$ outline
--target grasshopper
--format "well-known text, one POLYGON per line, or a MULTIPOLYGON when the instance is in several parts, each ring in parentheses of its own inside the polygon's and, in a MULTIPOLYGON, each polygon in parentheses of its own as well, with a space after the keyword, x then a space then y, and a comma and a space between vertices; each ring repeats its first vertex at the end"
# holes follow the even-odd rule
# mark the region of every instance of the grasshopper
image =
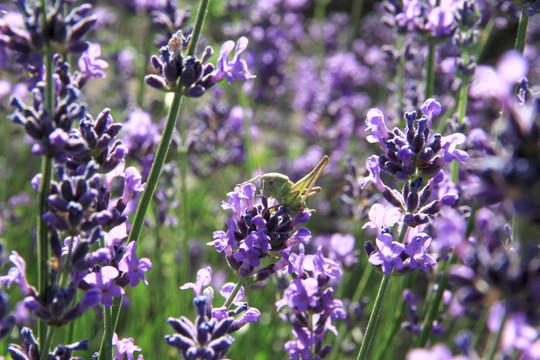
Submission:
POLYGON ((278 206, 284 206, 288 213, 293 218, 307 208, 305 202, 307 198, 320 192, 322 188, 314 186, 330 159, 325 154, 318 164, 308 174, 294 184, 286 175, 279 173, 268 173, 260 175, 243 183, 242 185, 261 179, 261 195, 266 198, 270 197, 278 201, 278 206))

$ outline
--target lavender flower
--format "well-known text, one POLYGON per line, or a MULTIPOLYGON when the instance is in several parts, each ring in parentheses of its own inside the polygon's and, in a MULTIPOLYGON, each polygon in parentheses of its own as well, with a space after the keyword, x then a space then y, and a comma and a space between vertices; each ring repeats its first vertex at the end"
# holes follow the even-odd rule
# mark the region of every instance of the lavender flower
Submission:
POLYGON ((127 277, 131 286, 133 287, 139 284, 139 279, 143 281, 145 285, 149 285, 145 277, 144 272, 148 271, 152 266, 151 261, 147 258, 142 258, 139 260, 136 255, 137 243, 136 241, 131 241, 128 245, 126 249, 126 254, 123 258, 118 265, 119 270, 125 273, 123 276, 127 277))
MULTIPOLYGON (((125 355, 127 355, 128 360, 134 360, 134 351, 140 352, 141 348, 134 344, 133 338, 126 338, 119 340, 118 336, 115 332, 112 339, 112 343, 116 348, 116 352, 114 360, 123 360, 125 355)), ((144 360, 142 355, 137 356, 137 360, 144 360)))
POLYGON ((369 254, 369 262, 373 265, 380 266, 385 275, 389 275, 394 268, 399 271, 404 269, 403 262, 400 256, 405 249, 405 245, 393 241, 392 235, 384 233, 377 236, 377 250, 369 254))
POLYGON ((119 275, 119 273, 117 269, 111 266, 106 266, 101 268, 98 272, 93 272, 85 276, 83 280, 87 284, 92 288, 86 292, 85 297, 88 298, 95 296, 103 305, 108 307, 112 306, 112 298, 122 296, 126 293, 121 287, 113 283, 119 275))

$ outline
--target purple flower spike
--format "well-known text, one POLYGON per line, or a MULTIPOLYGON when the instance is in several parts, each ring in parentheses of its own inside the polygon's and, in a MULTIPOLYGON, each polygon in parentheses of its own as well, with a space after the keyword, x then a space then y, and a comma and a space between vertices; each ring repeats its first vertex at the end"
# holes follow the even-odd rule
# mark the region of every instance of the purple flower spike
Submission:
POLYGON ((235 45, 234 41, 230 40, 225 42, 220 49, 220 54, 217 63, 217 77, 226 78, 229 83, 232 83, 234 80, 239 81, 248 80, 256 77, 249 72, 249 70, 246 61, 240 57, 247 47, 248 43, 248 39, 245 37, 240 37, 236 45, 236 50, 232 60, 229 62, 229 56, 235 45))
POLYGON ((400 256, 405 249, 405 246, 399 243, 391 241, 393 240, 392 235, 384 233, 377 236, 376 244, 377 243, 378 250, 372 253, 369 258, 369 262, 373 265, 382 267, 382 270, 385 275, 389 275, 394 267, 397 270, 402 270, 404 266, 403 261, 400 256))
POLYGON ((181 290, 192 288, 194 293, 195 297, 201 296, 203 289, 209 285, 211 281, 212 277, 212 270, 210 266, 206 266, 197 272, 196 281, 195 283, 189 282, 180 287, 181 290))
POLYGON ((130 285, 133 287, 138 285, 140 279, 147 285, 149 284, 146 280, 144 272, 148 271, 152 267, 152 263, 149 259, 145 258, 138 260, 136 255, 137 241, 133 241, 128 244, 126 250, 126 254, 120 262, 118 266, 119 270, 126 273, 129 280, 130 285))
POLYGON ((114 280, 118 277, 119 273, 117 269, 111 266, 104 266, 97 272, 91 273, 85 276, 83 280, 95 289, 88 290, 96 292, 104 306, 108 307, 112 306, 112 298, 122 296, 126 293, 120 286, 113 284, 114 280))

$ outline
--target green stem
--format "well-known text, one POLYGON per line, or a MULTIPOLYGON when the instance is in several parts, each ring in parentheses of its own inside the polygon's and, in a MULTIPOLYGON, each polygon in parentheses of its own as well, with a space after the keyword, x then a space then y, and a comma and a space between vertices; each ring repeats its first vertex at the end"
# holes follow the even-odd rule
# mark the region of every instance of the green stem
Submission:
POLYGON ((49 355, 49 351, 56 328, 54 327, 48 327, 47 330, 45 337, 45 341, 41 342, 40 340, 40 350, 41 348, 40 355, 40 360, 44 360, 48 359, 49 355))
POLYGON ((523 54, 526 43, 527 29, 528 27, 529 17, 526 12, 526 7, 523 7, 522 10, 519 22, 517 35, 516 37, 515 46, 515 50, 521 52, 523 54))
MULTIPOLYGON (((136 211, 131 230, 127 242, 138 241, 140 237, 146 214, 157 187, 158 182, 170 145, 182 102, 182 86, 178 83, 167 118, 165 127, 149 175, 146 186, 136 211)), ((200 3, 191 39, 187 51, 188 55, 194 55, 209 3, 209 0, 201 0, 200 3)), ((111 338, 105 338, 106 331, 102 340, 102 345, 105 343, 112 343, 111 339, 117 324, 120 312, 120 306, 122 302, 122 297, 114 300, 115 309, 113 314, 112 329, 108 334, 111 338)))
MULTIPOLYGON (((38 290, 41 297, 44 297, 48 286, 48 270, 47 261, 49 257, 49 253, 48 224, 41 219, 47 210, 47 199, 49 191, 52 173, 52 159, 48 157, 42 157, 41 173, 42 175, 39 191, 39 214, 37 227, 38 229, 38 290)), ((45 105, 51 119, 54 119, 54 99, 55 95, 54 90, 53 73, 54 69, 53 56, 49 48, 49 38, 45 36, 46 45, 45 62, 46 77, 45 100, 45 105)), ((46 0, 41 0, 43 33, 47 35, 47 4, 46 0)), ((38 337, 41 343, 49 331, 47 329, 47 324, 40 320, 38 322, 38 337)), ((46 360, 46 357, 41 358, 46 360)))
POLYGON ((353 0, 353 2, 351 10, 351 27, 352 33, 351 32, 350 46, 358 36, 360 25, 360 19, 364 1, 362 0, 353 0))
MULTIPOLYGON (((182 144, 180 152, 181 190, 181 195, 182 197, 180 202, 182 215, 182 223, 181 225, 183 229, 181 237, 182 261, 180 278, 180 282, 184 285, 188 280, 190 268, 189 240, 191 236, 191 220, 190 205, 188 200, 187 179, 188 166, 187 149, 182 144)), ((180 138, 184 137, 185 126, 181 126, 182 130, 181 131, 180 138)), ((184 304, 186 305, 190 302, 182 301, 182 311, 186 311, 184 304)))
POLYGON ((397 36, 396 45, 397 50, 399 53, 399 60, 396 73, 397 99, 397 114, 401 125, 405 125, 405 121, 403 118, 403 108, 404 88, 405 54, 403 50, 404 40, 404 35, 401 34, 397 36))
MULTIPOLYGON (((449 272, 445 271, 445 268, 441 269, 443 273, 438 283, 438 287, 432 302, 431 302, 429 306, 429 310, 427 315, 422 326, 421 332, 416 342, 416 347, 424 347, 428 340, 432 329, 434 320, 437 318, 440 312, 440 307, 442 300, 443 294, 447 287, 449 282, 449 272)), ((455 252, 453 252, 446 264, 447 265, 452 264, 456 259, 455 252)))
POLYGON ((131 230, 129 234, 128 242, 139 240, 141 232, 143 227, 146 214, 157 187, 159 178, 169 149, 173 133, 181 105, 182 99, 181 87, 179 86, 175 93, 168 115, 166 123, 161 140, 158 147, 155 158, 150 171, 146 186, 136 211, 131 230))
POLYGON ((104 326, 104 331, 100 348, 99 352, 99 356, 98 360, 113 360, 112 351, 112 341, 114 330, 112 311, 111 307, 107 307, 103 306, 104 326))
MULTIPOLYGON (((38 241, 37 256, 39 265, 38 268, 38 291, 41 297, 44 297, 48 286, 48 269, 47 260, 49 257, 49 252, 48 229, 47 223, 42 218, 47 210, 47 199, 50 186, 52 171, 52 159, 48 157, 42 157, 41 173, 42 175, 40 183, 39 194, 39 211, 37 223, 38 233, 38 241)), ((38 327, 38 337, 41 342, 44 338, 47 331, 47 324, 41 320, 39 320, 38 327)))
POLYGON ((243 284, 243 281, 240 277, 238 281, 235 286, 235 287, 226 301, 223 306, 228 310, 231 306, 235 297, 236 297, 241 288, 243 284))
POLYGON ((435 53, 436 47, 435 40, 432 36, 429 40, 429 45, 426 64, 426 80, 425 95, 425 99, 431 98, 434 94, 434 77, 435 57, 435 53))
MULTIPOLYGON (((396 335, 399 331, 401 327, 402 320, 406 310, 407 306, 407 302, 402 300, 394 313, 394 317, 392 321, 392 327, 390 331, 386 331, 386 335, 375 358, 377 360, 382 359, 386 359, 385 355, 390 351, 394 350, 396 343, 393 341, 396 335)), ((406 279, 397 285, 399 285, 398 299, 402 299, 403 290, 410 287, 412 276, 417 274, 408 274, 406 279)))
MULTIPOLYGON (((462 81, 460 87, 458 102, 458 116, 457 120, 459 125, 462 125, 464 121, 466 115, 466 111, 468 100, 469 77, 462 77, 462 81)), ((451 178, 453 182, 457 184, 459 176, 459 164, 457 161, 453 161, 451 169, 451 178)), ((464 49, 462 53, 462 59, 464 66, 467 66, 469 59, 469 54, 468 50, 464 49)))
POLYGON ((377 327, 382 307, 384 297, 390 277, 385 275, 383 275, 375 302, 368 323, 362 344, 358 355, 357 360, 364 360, 368 359, 369 351, 374 337, 375 331, 377 327))
POLYGON ((489 349, 489 355, 486 357, 482 357, 485 359, 489 360, 493 360, 500 342, 508 314, 505 308, 505 312, 498 331, 495 336, 494 340, 489 342, 491 343, 487 345, 487 349, 489 349))
MULTIPOLYGON (((324 21, 326 16, 326 7, 329 1, 325 0, 316 0, 314 12, 314 16, 316 20, 319 24, 319 26, 323 26, 324 21)), ((316 48, 317 55, 324 60, 326 51, 325 46, 324 38, 320 37, 322 39, 315 44, 316 48)))
POLYGON ((200 0, 199 6, 193 30, 190 41, 188 46, 187 55, 195 55, 196 49, 205 18, 207 10, 210 0, 200 0))

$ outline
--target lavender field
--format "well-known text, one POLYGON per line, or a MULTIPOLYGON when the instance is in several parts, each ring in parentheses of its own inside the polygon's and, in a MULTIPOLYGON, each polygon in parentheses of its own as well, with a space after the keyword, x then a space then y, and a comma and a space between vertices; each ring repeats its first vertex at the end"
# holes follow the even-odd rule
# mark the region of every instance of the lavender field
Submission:
POLYGON ((0 359, 28 360, 277 359, 540 360, 540 0, 206 0, 181 2, 166 0, 2 0, 0 7, 0 359))

